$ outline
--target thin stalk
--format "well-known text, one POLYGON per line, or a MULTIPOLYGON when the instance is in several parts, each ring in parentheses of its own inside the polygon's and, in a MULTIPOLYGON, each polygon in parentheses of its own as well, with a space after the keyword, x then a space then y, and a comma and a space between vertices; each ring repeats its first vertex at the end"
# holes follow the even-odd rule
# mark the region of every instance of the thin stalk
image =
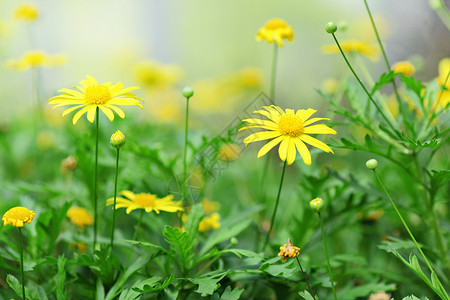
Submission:
POLYGON ((270 100, 273 105, 275 102, 275 93, 276 77, 276 73, 278 52, 278 48, 279 48, 277 43, 274 43, 272 61, 271 73, 270 86, 270 100))
POLYGON ((393 126, 379 106, 368 91, 352 67, 344 53, 334 33, 332 33, 332 35, 340 51, 340 52, 344 59, 347 65, 357 80, 360 85, 363 89, 369 98, 383 118, 387 123, 392 130, 399 136, 400 136, 396 129, 393 126))
POLYGON ((132 241, 133 240, 136 240, 138 233, 138 232, 140 229, 140 227, 144 211, 145 210, 142 210, 139 217, 138 222, 136 225, 135 230, 133 237, 132 241))
POLYGON ((23 253, 23 241, 21 227, 17 227, 19 232, 19 248, 21 265, 21 269, 22 285, 22 299, 25 300, 25 279, 24 272, 23 253))
MULTIPOLYGON (((408 233, 413 242, 423 258, 426 264, 431 272, 436 274, 436 273, 432 267, 424 253, 420 247, 413 234, 406 223, 397 207, 391 198, 383 183, 374 169, 373 172, 378 181, 391 204, 396 212, 404 227, 408 233)), ((450 298, 442 285, 440 281, 439 280, 439 285, 442 291, 449 300, 450 298)))
POLYGON ((270 227, 265 240, 263 250, 265 249, 268 243, 271 232, 273 228, 274 223, 277 210, 279 203, 280 196, 284 178, 286 166, 287 164, 287 160, 284 161, 284 163, 281 178, 280 182, 277 196, 275 206, 271 219, 270 227))
POLYGON ((316 300, 315 295, 311 288, 307 279, 306 275, 303 270, 299 260, 297 255, 296 258, 297 261, 303 276, 307 284, 307 285, 312 297, 316 300))
POLYGON ((113 248, 114 242, 115 221, 116 213, 116 203, 117 189, 118 175, 119 157, 119 149, 117 149, 116 157, 115 176, 114 195, 113 217, 112 222, 111 244, 111 249, 113 248))
POLYGON ((320 212, 318 212, 322 236, 324 247, 326 257, 327 261, 328 268, 331 285, 334 297, 335 300, 337 300, 337 298, 334 283, 329 257, 327 245, 325 237, 324 227, 323 226, 323 221, 320 212))
MULTIPOLYGON (((366 0, 364 0, 365 6, 371 22, 373 28, 379 45, 383 56, 384 61, 386 65, 388 73, 390 70, 391 72, 391 68, 387 58, 386 53, 383 46, 378 32, 374 21, 366 0)), ((401 101, 399 93, 396 85, 395 80, 392 80, 393 88, 395 93, 399 108, 400 115, 403 115, 403 104, 401 101)))
POLYGON ((185 199, 187 196, 187 158, 188 136, 188 130, 189 110, 189 97, 187 97, 186 100, 186 105, 185 126, 185 139, 184 146, 183 167, 183 174, 182 195, 182 200, 184 204, 185 199))
POLYGON ((97 209, 98 193, 98 186, 97 188, 98 182, 98 151, 99 129, 99 108, 97 105, 96 110, 96 117, 95 115, 96 123, 96 137, 95 156, 95 160, 94 181, 94 239, 93 244, 94 252, 96 247, 97 239, 98 217, 97 209))

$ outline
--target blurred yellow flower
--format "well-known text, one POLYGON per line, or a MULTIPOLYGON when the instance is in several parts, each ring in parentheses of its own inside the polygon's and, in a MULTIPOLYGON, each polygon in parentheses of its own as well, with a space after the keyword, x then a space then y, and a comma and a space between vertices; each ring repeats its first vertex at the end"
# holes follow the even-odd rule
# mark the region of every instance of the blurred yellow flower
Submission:
POLYGON ((446 108, 450 101, 450 75, 449 77, 450 69, 450 58, 443 58, 439 63, 439 75, 436 80, 441 89, 437 94, 436 99, 432 107, 433 112, 434 111, 441 107, 444 109, 446 108))
POLYGON ((333 78, 328 78, 323 81, 321 85, 321 89, 325 94, 330 95, 334 94, 337 91, 339 84, 337 80, 333 78))
POLYGON ((216 230, 220 228, 220 216, 218 213, 214 213, 210 215, 212 216, 207 216, 202 219, 199 224, 199 229, 198 227, 199 232, 204 232, 212 229, 216 230))
POLYGON ((178 81, 181 76, 182 71, 178 66, 172 65, 164 65, 159 63, 155 61, 143 61, 136 64, 133 69, 134 75, 137 81, 141 84, 146 87, 157 87, 174 84, 178 81))
POLYGON ((111 121, 115 120, 113 110, 119 117, 124 118, 125 116, 124 112, 116 105, 134 105, 143 108, 139 100, 144 101, 129 91, 131 91, 139 88, 136 87, 123 88, 123 83, 118 83, 113 85, 109 82, 100 85, 93 77, 87 75, 87 80, 83 80, 80 82, 83 87, 73 86, 80 91, 65 88, 58 91, 64 94, 53 97, 49 99, 49 104, 56 104, 53 109, 61 106, 72 105, 72 106, 64 111, 62 117, 78 109, 80 110, 73 117, 74 126, 83 114, 87 113, 87 118, 89 122, 93 123, 95 119, 96 111, 97 106, 107 117, 111 121))
POLYGON ((42 67, 53 67, 63 65, 67 60, 65 55, 61 54, 50 55, 45 52, 41 50, 33 50, 25 53, 22 58, 18 60, 12 59, 5 62, 6 67, 14 69, 23 70, 27 70, 31 68, 42 67))
MULTIPOLYGON (((147 212, 155 211, 158 215, 162 211, 172 212, 183 211, 183 209, 180 202, 173 201, 173 195, 169 195, 163 198, 159 198, 155 195, 147 193, 143 193, 135 194, 130 191, 125 190, 120 193, 129 199, 118 197, 116 199, 116 209, 126 207, 126 213, 128 214, 132 211, 136 209, 145 209, 146 213, 147 212)), ((106 202, 107 205, 114 205, 114 198, 109 198, 106 202)))
POLYGON ((210 199, 204 198, 203 199, 201 202, 202 207, 204 211, 205 215, 208 215, 219 210, 220 208, 220 203, 213 201, 208 200, 210 199))
POLYGON ((15 10, 13 15, 15 19, 20 20, 29 21, 29 22, 33 21, 38 18, 39 14, 39 12, 37 8, 34 4, 28 3, 21 3, 23 4, 19 4, 15 10))
POLYGON ((241 150, 239 146, 235 144, 229 143, 228 143, 221 146, 218 151, 217 156, 218 159, 224 161, 232 161, 238 158, 240 154, 241 150))
POLYGON ((73 224, 77 226, 81 232, 82 231, 83 231, 85 226, 87 226, 92 225, 94 220, 93 218, 87 209, 80 207, 71 207, 67 212, 67 216, 73 224))
POLYGON ((409 61, 399 61, 391 66, 391 69, 396 73, 400 73, 407 77, 411 77, 415 72, 415 68, 413 64, 409 61))
POLYGON ((281 261, 286 262, 286 259, 290 257, 291 258, 298 257, 299 255, 300 248, 295 246, 294 247, 290 238, 288 239, 288 243, 283 245, 284 246, 280 246, 280 251, 278 254, 278 256, 283 260, 281 261))
MULTIPOLYGON (((364 42, 357 40, 345 40, 340 42, 340 45, 344 53, 353 54, 357 53, 367 57, 372 60, 378 59, 378 51, 379 49, 377 45, 368 42, 364 42)), ((322 47, 322 51, 326 54, 331 54, 340 53, 339 49, 337 45, 326 45, 322 47)))
POLYGON ((317 111, 310 108, 306 110, 302 109, 295 112, 292 108, 284 111, 278 106, 271 105, 261 107, 264 108, 253 112, 264 116, 269 120, 259 119, 243 119, 250 125, 239 130, 254 129, 256 128, 268 130, 251 134, 243 140, 246 146, 250 143, 269 139, 273 139, 263 146, 258 153, 258 158, 264 155, 281 142, 278 150, 280 159, 290 165, 295 161, 297 151, 299 152, 305 164, 311 165, 311 155, 305 143, 318 148, 326 152, 334 153, 328 145, 307 134, 336 134, 336 131, 323 124, 308 126, 320 120, 330 120, 327 118, 316 118, 308 119, 317 111))
POLYGON ((82 242, 73 243, 73 242, 69 244, 70 249, 73 250, 77 250, 81 253, 85 253, 87 248, 87 247, 86 243, 82 242))
POLYGON ((262 84, 262 78, 263 76, 261 70, 256 68, 252 68, 248 67, 250 68, 244 68, 238 71, 236 78, 237 78, 238 82, 238 84, 240 84, 244 87, 260 87, 262 84))
POLYGON ((260 28, 256 36, 257 41, 265 40, 269 43, 276 43, 279 47, 283 47, 283 39, 287 39, 290 43, 294 37, 294 32, 292 28, 282 19, 275 18, 268 21, 264 26, 265 27, 260 28))
POLYGON ((3 215, 2 220, 4 222, 4 226, 8 225, 12 225, 16 227, 23 227, 24 223, 30 224, 33 219, 35 215, 35 212, 27 209, 28 208, 22 207, 14 207, 9 210, 3 215))

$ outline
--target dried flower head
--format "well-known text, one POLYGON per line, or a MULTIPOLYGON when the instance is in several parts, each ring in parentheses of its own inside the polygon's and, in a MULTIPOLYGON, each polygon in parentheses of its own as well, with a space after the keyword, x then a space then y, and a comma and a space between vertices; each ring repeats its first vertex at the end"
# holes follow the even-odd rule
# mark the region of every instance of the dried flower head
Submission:
POLYGON ((281 261, 286 262, 286 259, 290 257, 292 258, 300 256, 299 255, 300 248, 295 246, 294 247, 290 238, 288 240, 288 244, 284 244, 283 246, 280 246, 280 251, 278 254, 278 256, 283 260, 281 261))
POLYGON ((391 295, 383 291, 379 292, 371 293, 369 299, 370 300, 389 300, 391 299, 391 295))
POLYGON ((60 169, 63 174, 66 174, 77 167, 77 163, 76 159, 72 156, 68 156, 68 157, 64 159, 61 163, 61 167, 60 169))
POLYGON ((3 215, 2 220, 4 222, 4 226, 8 225, 12 225, 16 227, 23 227, 24 223, 25 223, 29 224, 33 219, 35 215, 35 212, 28 209, 24 207, 14 207, 9 210, 3 215))
POLYGON ((283 47, 283 39, 287 39, 290 43, 294 37, 294 32, 291 26, 290 26, 282 19, 275 18, 268 21, 264 26, 265 27, 260 28, 256 36, 257 41, 265 40, 269 43, 276 43, 279 47, 283 47))

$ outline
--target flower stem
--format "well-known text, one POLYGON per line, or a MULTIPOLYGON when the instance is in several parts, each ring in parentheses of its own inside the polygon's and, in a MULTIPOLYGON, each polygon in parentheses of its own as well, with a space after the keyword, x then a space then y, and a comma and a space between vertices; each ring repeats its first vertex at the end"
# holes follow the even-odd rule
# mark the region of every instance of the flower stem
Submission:
POLYGON ((325 237, 324 227, 323 226, 323 221, 320 212, 318 214, 321 228, 322 236, 324 247, 326 257, 327 261, 328 268, 331 285, 334 297, 335 300, 337 300, 337 298, 334 283, 331 267, 329 257, 327 245, 325 237))
POLYGON ((185 141, 184 146, 183 167, 183 174, 182 195, 182 199, 183 203, 185 202, 185 198, 187 198, 187 157, 188 137, 188 130, 189 110, 189 97, 186 97, 186 105, 185 126, 185 141))
MULTIPOLYGON (((386 53, 383 46, 378 32, 376 27, 371 13, 367 3, 367 0, 364 0, 365 6, 368 14, 377 39, 377 41, 380 47, 383 57, 385 63, 387 68, 388 72, 391 71, 391 68, 387 58, 386 53)), ((396 80, 392 80, 393 87, 396 97, 401 115, 403 115, 403 113, 402 113, 404 109, 403 107, 403 103, 401 101, 395 81, 396 80)))
POLYGON ((299 260, 297 255, 296 258, 297 261, 303 276, 306 282, 312 297, 315 299, 316 299, 314 293, 311 288, 307 279, 306 275, 303 270, 299 260))
POLYGON ((22 299, 25 300, 25 279, 24 272, 23 253, 23 241, 21 227, 17 227, 19 232, 19 248, 20 256, 21 268, 22 286, 22 299))
MULTIPOLYGON (((432 267, 424 253, 420 247, 413 234, 406 223, 397 207, 391 198, 384 185, 375 170, 373 170, 375 176, 377 179, 383 190, 390 202, 396 212, 404 227, 420 253, 429 269, 432 273, 436 273, 435 272, 432 267)), ((448 299, 450 299, 450 298, 439 280, 438 280, 440 288, 447 298, 448 299)))
POLYGON ((274 43, 272 61, 271 74, 270 85, 270 100, 273 105, 275 102, 275 94, 276 74, 277 63, 278 51, 278 44, 276 43, 274 43))
POLYGON ((284 161, 284 163, 281 178, 280 182, 277 196, 275 206, 271 219, 270 227, 265 240, 263 250, 265 249, 268 243, 271 232, 273 228, 274 223, 277 210, 279 203, 280 196, 284 178, 286 166, 287 164, 287 160, 284 161))
POLYGON ((95 160, 94 181, 94 239, 93 244, 94 252, 96 246, 97 238, 98 216, 97 210, 98 190, 98 186, 97 188, 98 182, 98 151, 99 129, 99 108, 97 105, 96 110, 96 117, 95 115, 96 123, 96 137, 95 156, 95 160))
POLYGON ((114 242, 115 221, 116 213, 116 203, 117 189, 118 175, 119 157, 119 150, 121 149, 117 149, 116 159, 115 174, 114 196, 114 198, 113 215, 112 224, 111 243, 111 249, 113 248, 114 242))
POLYGON ((137 240, 136 239, 138 235, 138 231, 140 230, 140 227, 144 211, 145 210, 142 210, 139 217, 138 222, 136 225, 135 230, 133 237, 132 241, 133 240, 137 240))
POLYGON ((340 52, 344 59, 347 65, 357 80, 358 82, 365 92, 378 111, 389 126, 399 137, 400 135, 397 131, 393 126, 379 106, 368 91, 352 67, 344 53, 334 33, 332 33, 332 35, 340 51, 340 52))

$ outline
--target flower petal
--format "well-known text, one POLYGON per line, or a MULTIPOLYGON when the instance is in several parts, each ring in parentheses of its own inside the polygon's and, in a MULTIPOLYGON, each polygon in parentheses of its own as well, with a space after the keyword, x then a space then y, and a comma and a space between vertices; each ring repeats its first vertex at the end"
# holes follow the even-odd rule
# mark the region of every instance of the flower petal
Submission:
POLYGON ((116 113, 117 113, 117 115, 123 119, 124 117, 125 119, 125 115, 123 111, 123 110, 116 106, 108 104, 106 104, 105 107, 107 107, 111 109, 116 113))
POLYGON ((272 140, 263 146, 259 151, 257 155, 258 158, 262 157, 264 155, 279 143, 285 138, 283 135, 272 140))
POLYGON ((310 119, 304 122, 303 126, 307 126, 314 123, 318 121, 325 120, 331 120, 328 118, 314 118, 310 119))
POLYGON ((303 133, 308 134, 336 134, 336 131, 323 124, 317 124, 319 125, 314 125, 306 127, 304 129, 303 133))
POLYGON ((296 114, 299 118, 300 117, 303 122, 307 122, 305 121, 316 112, 318 111, 310 108, 306 110, 302 109, 297 111, 296 114))
POLYGON ((114 115, 112 111, 108 108, 103 105, 99 105, 100 110, 102 110, 102 111, 108 118, 111 122, 114 120, 114 115))
POLYGON ((255 119, 245 119, 242 121, 249 123, 251 124, 249 125, 263 125, 274 128, 274 129, 278 128, 278 125, 274 122, 269 120, 255 119))
POLYGON ((330 147, 321 141, 308 135, 304 134, 299 137, 302 141, 303 141, 311 145, 324 151, 328 153, 329 152, 334 153, 330 147))
POLYGON ((287 164, 290 165, 295 161, 296 156, 296 152, 295 141, 297 139, 289 137, 288 139, 287 156, 287 164))
POLYGON ((282 161, 286 161, 288 155, 288 151, 289 141, 290 137, 284 137, 284 139, 282 140, 278 149, 279 156, 282 161))
POLYGON ((99 106, 95 105, 90 105, 86 107, 90 108, 89 109, 87 113, 87 118, 89 122, 93 123, 95 119, 97 107, 99 106))
POLYGON ((128 198, 128 199, 132 200, 134 199, 136 195, 132 192, 128 190, 123 190, 125 191, 121 191, 121 194, 128 198))
POLYGON ((299 139, 297 137, 295 140, 294 138, 295 145, 305 164, 307 165, 311 165, 311 156, 309 151, 305 144, 299 139))
POLYGON ((84 104, 76 106, 66 109, 62 114, 62 118, 63 117, 71 112, 84 106, 84 104))
POLYGON ((250 143, 259 141, 273 138, 277 137, 281 135, 282 134, 277 131, 266 131, 262 132, 258 132, 250 135, 242 141, 246 144, 246 145, 250 143))
POLYGON ((90 106, 86 106, 84 107, 75 114, 73 118, 73 124, 75 125, 81 116, 85 113, 90 109, 90 106))

